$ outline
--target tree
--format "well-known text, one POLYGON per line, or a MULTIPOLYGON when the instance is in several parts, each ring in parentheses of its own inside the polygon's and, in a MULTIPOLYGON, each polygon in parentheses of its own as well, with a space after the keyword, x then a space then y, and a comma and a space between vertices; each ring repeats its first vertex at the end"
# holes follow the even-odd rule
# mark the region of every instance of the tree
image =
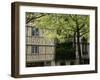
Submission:
POLYGON ((75 23, 75 27, 73 27, 75 31, 74 32, 74 36, 76 36, 77 40, 77 46, 79 58, 79 62, 81 65, 81 51, 80 42, 80 38, 84 36, 84 37, 88 39, 89 37, 89 16, 85 15, 70 15, 70 17, 75 23))

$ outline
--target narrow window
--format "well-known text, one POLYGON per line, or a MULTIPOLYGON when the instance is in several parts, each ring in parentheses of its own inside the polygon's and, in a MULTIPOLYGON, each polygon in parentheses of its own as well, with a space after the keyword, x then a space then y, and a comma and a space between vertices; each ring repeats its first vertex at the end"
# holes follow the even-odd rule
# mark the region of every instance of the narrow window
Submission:
POLYGON ((36 36, 40 35, 39 34, 39 29, 37 27, 35 30, 36 32, 36 36))
POLYGON ((33 44, 32 49, 32 54, 38 54, 39 52, 39 47, 38 46, 34 46, 33 44))
POLYGON ((32 36, 38 36, 39 34, 39 29, 34 27, 32 27, 32 36))
POLYGON ((35 28, 32 28, 32 36, 35 36, 35 28))

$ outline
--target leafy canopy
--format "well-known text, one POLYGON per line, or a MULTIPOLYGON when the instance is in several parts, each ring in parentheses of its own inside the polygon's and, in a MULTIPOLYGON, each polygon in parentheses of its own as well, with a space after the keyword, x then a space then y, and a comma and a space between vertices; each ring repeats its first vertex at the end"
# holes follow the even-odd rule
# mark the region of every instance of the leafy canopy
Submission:
POLYGON ((46 32, 45 30, 44 37, 49 38, 57 39, 62 42, 66 40, 65 39, 71 36, 73 36, 74 33, 77 33, 77 27, 78 27, 80 35, 80 37, 84 37, 83 36, 88 39, 89 37, 89 15, 85 15, 71 14, 65 14, 49 13, 33 13, 27 12, 26 15, 26 23, 29 24, 27 23, 32 23, 36 26, 40 28, 44 28, 48 30, 46 32))

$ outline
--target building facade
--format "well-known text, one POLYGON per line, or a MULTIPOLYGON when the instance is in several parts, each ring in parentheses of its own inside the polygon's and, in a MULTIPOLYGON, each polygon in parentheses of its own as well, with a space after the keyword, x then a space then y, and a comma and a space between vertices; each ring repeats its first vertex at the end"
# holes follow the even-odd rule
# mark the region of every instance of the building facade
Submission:
POLYGON ((44 37, 43 34, 44 34, 46 29, 42 29, 35 27, 37 26, 30 25, 26 25, 26 65, 27 67, 42 66, 51 66, 56 65, 54 63, 55 49, 54 39, 49 39, 44 37))

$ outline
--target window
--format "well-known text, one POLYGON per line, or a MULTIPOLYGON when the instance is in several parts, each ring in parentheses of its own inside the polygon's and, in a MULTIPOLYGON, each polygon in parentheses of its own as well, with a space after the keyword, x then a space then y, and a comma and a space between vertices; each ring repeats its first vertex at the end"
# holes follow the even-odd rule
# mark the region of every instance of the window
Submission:
POLYGON ((35 29, 36 33, 35 31, 36 36, 39 35, 39 29, 37 28, 35 29))
POLYGON ((32 36, 36 35, 35 34, 35 28, 32 28, 32 36))
POLYGON ((39 53, 39 47, 38 46, 34 46, 33 44, 32 49, 32 54, 36 54, 39 53))
POLYGON ((39 29, 34 27, 32 29, 32 36, 38 36, 39 34, 39 29))

